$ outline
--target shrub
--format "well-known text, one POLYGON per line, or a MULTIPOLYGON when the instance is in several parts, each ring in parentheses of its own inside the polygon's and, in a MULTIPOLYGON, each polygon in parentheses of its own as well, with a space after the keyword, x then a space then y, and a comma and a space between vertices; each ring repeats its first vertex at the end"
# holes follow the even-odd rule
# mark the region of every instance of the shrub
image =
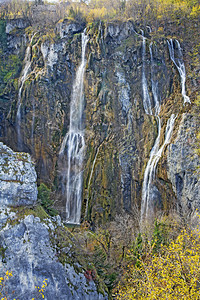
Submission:
MULTIPOLYGON (((116 299, 155 299, 199 299, 200 281, 200 230, 195 231, 183 229, 175 239, 171 239, 165 246, 160 239, 160 232, 157 242, 159 239, 159 249, 157 246, 155 254, 155 242, 148 241, 144 254, 136 257, 141 262, 136 264, 134 262, 135 258, 133 252, 129 251, 129 259, 131 258, 128 268, 117 288, 116 299)), ((156 226, 156 230, 158 230, 158 223, 156 226)), ((153 238, 155 241, 155 233, 153 238)))
POLYGON ((57 209, 56 211, 53 207, 54 202, 51 197, 51 191, 46 185, 42 183, 38 188, 38 199, 45 210, 50 216, 54 216, 58 214, 57 209))

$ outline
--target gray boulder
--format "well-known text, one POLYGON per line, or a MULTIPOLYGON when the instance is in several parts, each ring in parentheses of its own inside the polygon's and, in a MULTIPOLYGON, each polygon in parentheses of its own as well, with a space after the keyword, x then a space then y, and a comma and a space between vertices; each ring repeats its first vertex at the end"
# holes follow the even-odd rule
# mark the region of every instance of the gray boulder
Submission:
POLYGON ((34 165, 29 154, 25 153, 18 153, 13 151, 2 143, 0 141, 0 206, 13 206, 28 205, 32 205, 36 202, 37 198, 37 186, 36 181, 37 177, 34 165))
MULTIPOLYGON (((52 228, 59 225, 54 224, 48 219, 46 223, 41 223, 40 218, 29 215, 22 220, 18 220, 18 224, 13 226, 9 223, 11 222, 10 217, 7 217, 9 222, 0 230, 0 248, 3 255, 0 263, 1 275, 5 274, 6 270, 12 271, 13 276, 9 278, 9 283, 6 284, 6 288, 7 296, 23 300, 28 300, 33 298, 38 299, 43 299, 37 287, 41 288, 45 279, 47 284, 47 285, 43 293, 44 299, 49 300, 96 300, 107 299, 107 296, 98 293, 94 281, 87 282, 84 271, 77 273, 72 265, 67 264, 64 266, 59 262, 55 251, 50 243, 50 234, 52 228)), ((2 216, 5 220, 5 212, 0 212, 0 219, 2 214, 2 216)), ((12 216, 12 222, 13 220, 14 216, 12 216)))

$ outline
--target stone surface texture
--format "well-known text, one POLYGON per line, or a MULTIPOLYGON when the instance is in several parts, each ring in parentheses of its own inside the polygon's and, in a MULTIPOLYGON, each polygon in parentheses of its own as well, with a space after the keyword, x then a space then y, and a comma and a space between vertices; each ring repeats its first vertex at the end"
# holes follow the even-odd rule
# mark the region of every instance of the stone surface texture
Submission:
POLYGON ((36 203, 37 197, 37 182, 36 184, 37 177, 34 165, 29 154, 25 153, 15 152, 0 142, 0 206, 9 206, 32 205, 36 203))
MULTIPOLYGON (((18 152, 17 121, 16 117, 19 89, 14 82, 19 82, 25 67, 25 55, 27 47, 30 47, 30 68, 21 91, 21 118, 20 125, 22 150, 31 154, 34 160, 38 177, 38 184, 44 183, 48 186, 52 186, 56 193, 56 207, 64 218, 66 213, 66 197, 65 192, 67 168, 67 148, 62 159, 59 154, 64 138, 69 129, 70 107, 73 85, 81 59, 82 32, 85 28, 89 40, 86 49, 85 58, 87 62, 84 77, 84 104, 83 125, 85 129, 85 157, 83 167, 82 219, 86 218, 94 224, 101 224, 112 219, 123 210, 129 213, 141 207, 142 189, 145 169, 148 163, 151 151, 158 133, 158 121, 155 115, 155 108, 156 98, 160 105, 159 115, 161 122, 160 147, 164 140, 165 131, 167 122, 172 114, 178 115, 173 132, 174 137, 177 133, 182 114, 194 112, 196 92, 198 84, 198 76, 190 75, 199 70, 191 70, 191 62, 190 50, 193 46, 186 42, 184 38, 180 40, 186 72, 186 91, 191 100, 191 104, 182 105, 184 101, 181 92, 181 79, 176 67, 170 58, 167 40, 169 35, 161 37, 148 27, 144 28, 141 24, 130 20, 123 22, 118 20, 105 22, 98 22, 87 24, 70 19, 59 19, 51 28, 43 30, 36 30, 34 26, 23 28, 27 24, 17 21, 5 21, 3 34, 0 38, 0 42, 4 45, 4 60, 14 58, 13 64, 18 59, 18 66, 13 74, 9 85, 5 82, 0 91, 0 140, 18 152), (152 115, 145 113, 144 107, 145 89, 152 107, 152 115), (142 31, 145 38, 145 50, 143 42, 142 31), (10 22, 15 30, 10 30, 10 22)), ((172 162, 167 174, 166 146, 157 167, 156 174, 153 184, 153 201, 156 210, 165 209, 167 213, 181 199, 186 198, 177 194, 175 186, 181 186, 182 174, 175 176, 179 171, 172 171, 172 162)), ((187 148, 182 153, 182 160, 187 161, 187 148)), ((177 44, 174 43, 175 56, 177 56, 177 44)), ((171 36, 177 36, 172 31, 171 36)), ((10 69, 8 73, 5 77, 10 75, 10 69)), ((189 198, 188 202, 194 201, 189 198)), ((42 24, 37 25, 42 28, 42 24)))
POLYGON ((67 264, 64 266, 59 262, 55 251, 50 242, 50 233, 61 224, 58 222, 52 222, 49 218, 43 224, 39 218, 32 215, 25 216, 25 219, 18 220, 16 214, 7 209, 0 209, 0 222, 1 226, 0 237, 0 241, 1 253, 3 250, 3 256, 0 262, 1 276, 7 270, 12 271, 13 276, 9 278, 9 284, 6 284, 6 288, 7 296, 23 300, 35 298, 40 300, 41 296, 37 290, 36 286, 41 287, 45 278, 47 283, 44 293, 44 299, 49 300, 78 300, 102 300, 108 297, 98 293, 94 281, 87 282, 84 272, 78 274, 72 265, 67 264), (11 225, 12 222, 16 222, 18 224, 11 225))
POLYGON ((197 147, 196 133, 199 127, 199 120, 193 115, 186 113, 182 115, 182 119, 179 128, 177 137, 173 143, 169 145, 168 150, 167 160, 168 164, 168 176, 172 184, 173 189, 177 197, 178 203, 183 210, 190 210, 199 209, 200 207, 199 197, 200 193, 199 168, 200 164, 200 160, 199 156, 195 153, 196 145, 197 147))
MULTIPOLYGON (((107 299, 107 296, 98 293, 96 285, 93 280, 88 281, 84 275, 84 269, 74 260, 70 260, 83 271, 75 271, 73 264, 66 263, 63 265, 59 262, 57 249, 54 238, 56 234, 54 231, 60 227, 64 228, 59 216, 44 219, 42 223, 40 218, 29 213, 27 216, 26 213, 19 216, 19 212, 20 208, 13 211, 13 206, 24 206, 36 204, 37 196, 36 173, 30 155, 25 153, 16 153, 2 143, 0 143, 0 271, 0 275, 3 276, 7 270, 13 274, 6 283, 2 291, 8 298, 13 297, 20 300, 39 299, 42 297, 37 287, 41 288, 45 279, 47 283, 44 293, 44 299, 49 300, 55 299, 60 300, 82 300, 107 299)), ((71 242, 65 251, 70 255, 71 242)))

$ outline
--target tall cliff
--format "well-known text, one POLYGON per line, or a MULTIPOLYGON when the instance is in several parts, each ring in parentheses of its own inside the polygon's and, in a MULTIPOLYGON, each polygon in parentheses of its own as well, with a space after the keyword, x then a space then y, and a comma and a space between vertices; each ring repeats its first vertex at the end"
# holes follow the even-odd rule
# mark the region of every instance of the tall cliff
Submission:
POLYGON ((177 209, 182 212, 199 207, 199 199, 200 188, 197 169, 199 158, 195 151, 197 141, 196 137, 199 126, 198 110, 195 101, 198 89, 198 67, 192 69, 189 52, 190 44, 175 39, 173 30, 169 36, 154 34, 150 27, 141 27, 132 21, 98 22, 87 24, 66 19, 58 22, 49 30, 37 28, 24 19, 14 19, 12 20, 1 20, 1 35, 0 40, 2 49, 3 69, 0 74, 2 79, 0 95, 1 140, 13 149, 30 153, 36 164, 38 183, 44 182, 54 191, 56 207, 64 218, 66 217, 66 192, 69 148, 66 143, 62 156, 60 152, 66 134, 70 132, 70 115, 74 84, 82 59, 82 35, 84 28, 88 39, 84 55, 85 63, 83 77, 83 88, 81 96, 83 100, 82 128, 84 133, 84 154, 81 172, 83 182, 81 190, 82 203, 81 212, 81 220, 86 219, 97 225, 110 220, 123 209, 130 213, 143 209, 145 215, 152 211, 177 209))

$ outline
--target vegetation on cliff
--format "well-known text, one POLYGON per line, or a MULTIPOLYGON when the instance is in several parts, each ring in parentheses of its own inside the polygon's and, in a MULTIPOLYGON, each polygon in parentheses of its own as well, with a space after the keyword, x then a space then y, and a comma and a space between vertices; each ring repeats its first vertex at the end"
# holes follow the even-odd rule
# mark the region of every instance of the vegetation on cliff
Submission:
POLYGON ((169 218, 166 223, 156 221, 153 234, 150 240, 144 235, 139 236, 135 245, 127 254, 128 265, 124 273, 116 290, 116 299, 188 299, 199 299, 199 287, 200 273, 199 269, 200 259, 199 253, 200 247, 200 240, 199 227, 192 229, 188 226, 183 226, 179 227, 178 223, 174 222, 174 221, 169 225, 169 218))
MULTIPOLYGON (((80 3, 71 1, 60 1, 57 3, 52 3, 53 10, 56 16, 54 21, 58 21, 67 17, 79 21, 84 19, 87 23, 99 21, 112 21, 110 20, 124 21, 131 18, 135 22, 145 26, 151 24, 154 31, 159 32, 163 31, 168 32, 172 28, 176 29, 178 28, 183 31, 182 33, 186 34, 188 30, 195 29, 198 25, 198 21, 200 13, 200 5, 199 0, 150 0, 128 1, 124 0, 120 1, 114 0, 106 1, 108 0, 92 0, 90 1, 81 1, 80 3)), ((34 17, 34 14, 40 11, 40 4, 35 12, 34 10, 35 2, 25 1, 18 1, 12 0, 1 6, 1 17, 6 18, 26 17, 33 21, 34 17)), ((48 8, 44 14, 44 15, 49 13, 48 8)), ((54 20, 48 20, 51 22, 54 20)))
MULTIPOLYGON (((159 164, 155 183, 159 185, 157 207, 165 209, 169 216, 158 218, 153 225, 140 226, 140 211, 136 207, 140 205, 141 188, 145 167, 156 136, 156 118, 143 113, 140 74, 143 65, 141 57, 142 41, 140 30, 144 30, 146 41, 146 48, 152 44, 155 55, 153 65, 158 75, 159 84, 163 81, 165 86, 162 91, 162 124, 161 141, 164 140, 167 119, 171 113, 178 114, 172 139, 175 140, 183 113, 199 114, 198 108, 199 96, 198 78, 200 69, 199 48, 199 28, 200 4, 198 0, 160 0, 118 1, 94 0, 78 3, 63 1, 59 4, 37 5, 28 1, 11 1, 0 7, 0 94, 2 106, 10 101, 4 100, 13 98, 12 104, 5 114, 11 130, 10 132, 14 132, 18 86, 24 58, 25 49, 33 36, 30 46, 30 73, 24 82, 22 97, 22 125, 26 150, 36 156, 40 184, 38 198, 45 211, 39 206, 29 213, 44 219, 57 213, 54 208, 54 198, 65 207, 65 203, 55 194, 59 189, 62 175, 66 184, 65 165, 58 157, 60 144, 67 131, 71 88, 80 57, 80 34, 85 26, 89 37, 85 90, 87 98, 87 109, 86 116, 88 129, 87 136, 88 147, 86 155, 84 186, 84 199, 82 207, 82 224, 80 228, 57 227, 51 238, 58 259, 63 265, 77 261, 83 266, 84 276, 88 282, 95 282, 101 292, 106 289, 111 299, 198 299, 200 275, 198 270, 200 258, 196 250, 200 250, 199 231, 186 224, 187 216, 183 215, 181 203, 175 203, 183 216, 170 216, 175 200, 174 191, 167 176, 166 160, 166 151, 163 151, 163 157, 159 164), (193 105, 187 104, 183 107, 180 89, 180 77, 168 54, 167 41, 178 38, 183 45, 184 60, 187 70, 187 90, 193 105), (25 28, 13 27, 7 37, 6 30, 6 22, 21 19, 27 21, 25 28), (125 95, 126 104, 132 114, 127 122, 120 98, 122 90, 125 95), (7 49, 8 39, 16 41, 21 38, 18 55, 11 53, 15 47, 7 49), (115 32, 124 30, 123 24, 127 24, 132 35, 127 37, 124 31, 119 39, 115 32), (124 179, 128 181, 126 195, 122 195, 122 184, 124 189, 124 179), (74 25, 74 32, 70 26, 74 25), (106 35, 109 29, 111 34, 106 35), (126 210, 121 213, 122 207, 126 210)), ((176 184, 181 192, 185 169, 179 169, 176 174, 176 184)), ((190 144, 196 132, 192 131, 190 136, 184 135, 183 147, 176 150, 182 153, 185 143, 190 144)), ((151 54, 146 52, 146 69, 151 67, 151 54)), ((152 80, 149 69, 146 77, 150 85, 152 80)), ((191 205, 190 198, 186 204, 191 213, 191 205)), ((189 131, 190 127, 184 127, 180 132, 189 131)), ((199 154, 199 145, 197 141, 197 153, 199 154)), ((191 126, 196 127, 194 120, 191 126)), ((190 164, 190 172, 194 168, 190 164)))
MULTIPOLYGON (((142 229, 138 227, 137 221, 125 214, 117 216, 115 220, 109 224, 96 228, 95 232, 91 231, 88 223, 82 224, 81 228, 75 228, 71 229, 76 247, 73 246, 73 252, 75 256, 85 268, 85 275, 88 281, 95 281, 101 290, 101 283, 106 286, 110 299, 153 299, 157 300, 162 299, 198 299, 200 275, 199 269, 200 259, 199 253, 200 247, 200 237, 198 224, 200 218, 195 214, 189 217, 185 216, 181 218, 176 214, 171 214, 167 217, 160 217, 149 223, 144 223, 142 229)), ((63 248, 65 237, 62 235, 62 241, 59 245, 61 254, 63 248)))

